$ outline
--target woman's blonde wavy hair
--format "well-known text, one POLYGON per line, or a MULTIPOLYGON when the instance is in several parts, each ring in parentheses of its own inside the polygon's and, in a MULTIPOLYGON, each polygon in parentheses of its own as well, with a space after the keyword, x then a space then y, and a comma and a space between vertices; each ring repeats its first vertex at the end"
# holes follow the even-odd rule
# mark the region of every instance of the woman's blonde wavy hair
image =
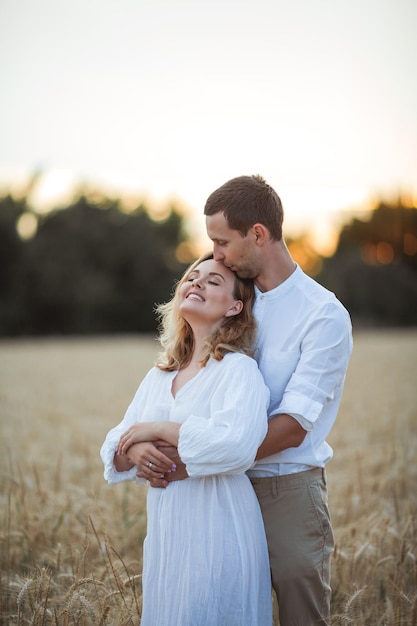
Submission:
MULTIPOLYGON (((243 303, 242 311, 234 316, 225 319, 213 335, 206 338, 205 349, 201 360, 202 366, 206 365, 210 357, 220 361, 227 352, 241 352, 252 357, 256 330, 256 323, 253 315, 254 293, 254 285, 252 280, 241 279, 235 274, 233 297, 243 303)), ((191 272, 202 262, 213 258, 213 253, 207 253, 191 264, 175 287, 172 299, 168 302, 157 306, 156 310, 160 323, 159 341, 163 349, 156 364, 162 371, 173 371, 182 369, 190 362, 194 348, 194 339, 191 327, 179 312, 179 289, 186 280, 191 272)))

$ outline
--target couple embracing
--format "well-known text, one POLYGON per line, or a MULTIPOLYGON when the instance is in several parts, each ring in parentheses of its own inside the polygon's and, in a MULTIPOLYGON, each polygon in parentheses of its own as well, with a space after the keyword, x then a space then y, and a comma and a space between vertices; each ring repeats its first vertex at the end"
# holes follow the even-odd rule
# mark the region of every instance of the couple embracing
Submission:
POLYGON ((334 453, 326 440, 336 418, 352 346, 351 317, 335 296, 309 277, 293 262, 282 233, 283 211, 279 195, 259 176, 241 176, 228 181, 210 195, 204 208, 207 231, 214 249, 191 265, 177 285, 171 301, 158 307, 161 324, 160 341, 162 349, 158 362, 144 378, 121 423, 109 432, 101 450, 106 479, 110 484, 128 480, 150 483, 147 495, 147 533, 143 550, 143 605, 140 626, 270 626, 272 622, 271 584, 277 596, 281 626, 306 626, 330 624, 330 560, 334 544, 328 508, 325 466, 334 453))

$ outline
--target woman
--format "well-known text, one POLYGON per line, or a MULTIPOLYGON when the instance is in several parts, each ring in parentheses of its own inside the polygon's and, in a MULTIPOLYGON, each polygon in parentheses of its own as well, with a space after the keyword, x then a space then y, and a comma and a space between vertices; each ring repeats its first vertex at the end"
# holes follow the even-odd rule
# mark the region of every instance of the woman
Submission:
POLYGON ((253 359, 248 356, 254 338, 255 324, 252 316, 253 284, 242 280, 207 254, 192 265, 177 285, 173 299, 159 308, 162 329, 160 339, 164 351, 158 364, 146 375, 120 424, 109 432, 101 450, 108 483, 137 479, 140 467, 146 465, 158 476, 176 468, 157 446, 162 441, 177 447, 181 460, 185 463, 189 479, 172 482, 166 489, 149 488, 147 496, 147 532, 143 553, 143 604, 141 626, 270 626, 272 622, 270 571, 262 519, 257 499, 245 471, 252 465, 258 448, 266 433, 269 393, 253 359))

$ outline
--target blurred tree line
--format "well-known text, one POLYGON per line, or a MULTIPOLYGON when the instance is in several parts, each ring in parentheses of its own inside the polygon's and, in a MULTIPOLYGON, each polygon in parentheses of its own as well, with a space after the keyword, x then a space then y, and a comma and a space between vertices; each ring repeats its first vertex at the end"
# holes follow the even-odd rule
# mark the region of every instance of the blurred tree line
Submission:
MULTIPOLYGON (((97 201, 82 195, 67 207, 42 215, 36 214, 29 205, 27 198, 18 199, 8 195, 0 198, 0 336, 154 332, 156 328, 155 304, 169 300, 174 283, 181 275, 191 259, 197 255, 186 229, 185 217, 173 206, 164 220, 153 221, 145 205, 141 205, 131 212, 124 211, 117 200, 104 199, 97 201)), ((354 219, 342 228, 336 252, 331 258, 322 259, 301 240, 290 242, 291 252, 303 268, 336 294, 349 310, 355 324, 402 326, 417 325, 417 208, 404 207, 400 201, 392 207, 381 203, 365 221, 354 219)))
POLYGON ((343 227, 339 235, 338 245, 334 255, 324 261, 321 270, 316 276, 317 280, 334 292, 350 312, 354 323, 359 325, 408 326, 417 325, 417 208, 403 206, 400 200, 392 206, 382 202, 371 212, 368 220, 354 219, 343 227))
POLYGON ((118 201, 104 200, 98 203, 82 196, 68 207, 37 217, 24 199, 16 200, 9 195, 0 199, 0 334, 4 336, 86 333, 147 332, 156 330, 154 304, 166 301, 171 295, 174 282, 183 272, 188 263, 177 260, 178 246, 187 241, 183 218, 173 207, 163 221, 152 221, 144 205, 128 213, 121 210, 118 201), (18 234, 36 219, 38 223, 34 235, 27 239, 18 234))

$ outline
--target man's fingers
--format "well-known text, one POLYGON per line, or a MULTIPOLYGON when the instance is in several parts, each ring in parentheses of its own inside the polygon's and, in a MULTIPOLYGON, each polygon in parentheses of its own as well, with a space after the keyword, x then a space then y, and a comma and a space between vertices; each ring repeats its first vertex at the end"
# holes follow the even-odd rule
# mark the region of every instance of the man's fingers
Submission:
POLYGON ((165 478, 161 477, 149 476, 145 474, 146 473, 141 470, 136 473, 136 476, 147 479, 148 480, 151 487, 160 488, 165 488, 168 486, 168 482, 165 478))
POLYGON ((158 478, 152 478, 149 482, 150 486, 156 488, 166 488, 168 485, 168 481, 164 479, 158 478))

